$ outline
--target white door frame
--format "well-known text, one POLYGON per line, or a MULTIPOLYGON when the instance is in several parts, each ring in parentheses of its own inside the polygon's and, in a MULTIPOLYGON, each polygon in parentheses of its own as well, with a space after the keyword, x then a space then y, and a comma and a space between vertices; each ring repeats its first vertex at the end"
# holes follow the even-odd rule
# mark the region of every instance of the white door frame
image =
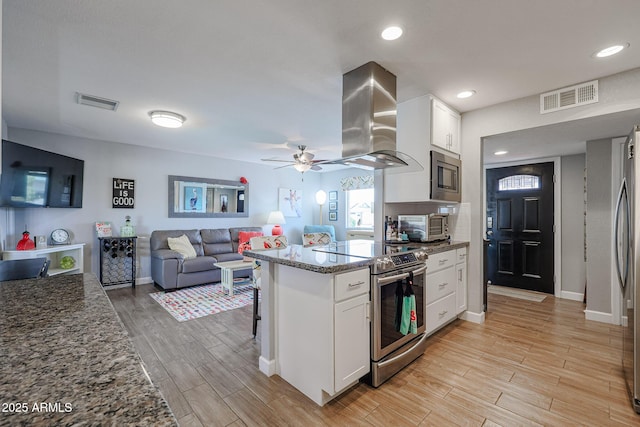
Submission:
POLYGON ((554 162, 554 214, 553 212, 554 223, 554 296, 559 298, 578 299, 569 294, 563 296, 561 282, 562 273, 561 266, 561 238, 562 234, 561 229, 561 157, 551 157, 549 158, 542 158, 532 159, 510 162, 486 164, 483 165, 483 179, 484 183, 483 190, 483 229, 486 234, 486 199, 487 195, 486 190, 486 171, 491 169, 541 163, 554 162))

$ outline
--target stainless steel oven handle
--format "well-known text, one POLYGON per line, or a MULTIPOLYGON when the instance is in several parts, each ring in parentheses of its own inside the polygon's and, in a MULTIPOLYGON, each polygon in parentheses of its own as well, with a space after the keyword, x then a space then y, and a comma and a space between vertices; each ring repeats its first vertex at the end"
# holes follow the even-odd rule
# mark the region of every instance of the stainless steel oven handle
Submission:
POLYGON ((415 348, 421 345, 427 338, 427 334, 423 332, 423 336, 418 340, 416 342, 411 348, 406 350, 399 354, 389 359, 382 362, 378 362, 378 367, 381 368, 387 365, 391 364, 398 359, 404 357, 406 353, 410 352, 415 348))
MULTIPOLYGON (((377 279, 378 286, 383 286, 387 284, 392 283, 398 280, 401 280, 408 277, 410 273, 402 273, 391 276, 381 278, 377 279)), ((414 276, 422 274, 427 270, 426 263, 425 265, 414 270, 412 272, 414 276)))

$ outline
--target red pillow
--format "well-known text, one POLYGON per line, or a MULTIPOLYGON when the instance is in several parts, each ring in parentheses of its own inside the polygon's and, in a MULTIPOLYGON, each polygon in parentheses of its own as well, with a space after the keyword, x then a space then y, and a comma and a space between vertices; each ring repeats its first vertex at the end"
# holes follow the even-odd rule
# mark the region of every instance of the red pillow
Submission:
POLYGON ((245 249, 251 249, 250 242, 250 238, 255 237, 264 236, 263 232, 253 231, 240 231, 238 241, 239 242, 238 247, 238 253, 242 254, 245 249))

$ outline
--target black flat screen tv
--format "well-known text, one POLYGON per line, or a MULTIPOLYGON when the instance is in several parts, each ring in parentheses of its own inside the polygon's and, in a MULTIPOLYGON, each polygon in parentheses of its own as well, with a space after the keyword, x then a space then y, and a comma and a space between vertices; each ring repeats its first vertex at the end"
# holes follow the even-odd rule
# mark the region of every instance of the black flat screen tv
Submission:
POLYGON ((84 161, 66 156, 4 140, 2 140, 2 168, 0 178, 0 207, 19 207, 82 208, 82 198, 84 161))

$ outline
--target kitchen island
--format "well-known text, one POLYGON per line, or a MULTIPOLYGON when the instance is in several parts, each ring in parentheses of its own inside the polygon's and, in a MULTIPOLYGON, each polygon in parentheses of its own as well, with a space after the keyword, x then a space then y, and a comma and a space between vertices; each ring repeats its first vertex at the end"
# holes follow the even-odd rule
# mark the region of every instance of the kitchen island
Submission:
MULTIPOLYGON (((308 246, 293 245, 280 249, 244 251, 244 256, 260 259, 262 304, 260 370, 268 376, 277 374, 321 406, 334 398, 370 372, 371 341, 370 332, 370 266, 376 262, 375 258, 381 245, 372 245, 373 242, 355 240, 347 242, 336 242, 323 246, 308 246)), ((455 249, 459 244, 430 245, 424 252, 435 253, 455 249)), ((393 250, 402 251, 402 246, 398 245, 393 250)))
POLYGON ((173 426, 178 424, 167 404, 147 375, 129 337, 101 285, 94 274, 83 273, 45 278, 0 282, 0 413, 0 425, 138 425, 173 426))

